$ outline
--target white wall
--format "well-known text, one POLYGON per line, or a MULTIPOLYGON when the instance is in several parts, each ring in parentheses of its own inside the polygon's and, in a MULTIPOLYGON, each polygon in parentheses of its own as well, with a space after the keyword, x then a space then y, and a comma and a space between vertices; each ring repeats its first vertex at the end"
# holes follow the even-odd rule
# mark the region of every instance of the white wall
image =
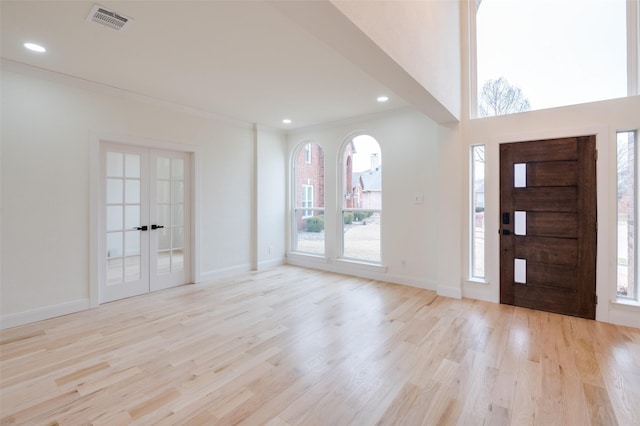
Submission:
MULTIPOLYGON (((145 100, 138 100, 116 91, 25 66, 6 66, 2 63, 2 110, 1 125, 2 149, 1 226, 2 234, 0 304, 3 326, 14 325, 88 307, 90 272, 89 254, 90 150, 92 135, 102 133, 119 134, 131 139, 139 138, 196 145, 198 152, 198 213, 199 221, 197 259, 202 279, 250 269, 252 254, 252 214, 254 195, 255 146, 254 130, 251 125, 223 121, 180 111, 145 100)), ((284 153, 264 157, 265 170, 282 167, 284 153)), ((284 145, 284 136, 275 134, 268 137, 269 146, 284 145)), ((277 199, 284 199, 284 189, 270 185, 270 190, 277 199)), ((267 239, 283 254, 283 243, 269 235, 267 239)), ((278 214, 276 206, 269 214, 278 214)))
POLYGON ((323 147, 325 156, 325 236, 326 258, 321 259, 292 253, 288 253, 288 262, 425 288, 436 289, 438 285, 438 214, 437 210, 439 194, 438 189, 440 126, 416 111, 409 109, 388 114, 335 125, 330 127, 297 131, 288 135, 289 169, 291 165, 291 157, 297 145, 305 141, 312 141, 323 147), (383 181, 381 234, 383 253, 383 267, 369 267, 339 260, 340 252, 340 217, 338 210, 342 195, 338 191, 338 160, 342 144, 349 137, 362 133, 371 135, 379 142, 382 151, 383 181), (413 199, 416 195, 425 197, 423 203, 415 204, 413 199))
POLYGON ((287 165, 286 138, 281 132, 258 126, 256 130, 257 170, 257 195, 256 223, 257 227, 256 244, 257 270, 271 266, 284 263, 285 259, 286 223, 286 185, 287 165))
MULTIPOLYGON (((465 121, 463 135, 465 147, 461 169, 464 174, 464 211, 469 212, 469 147, 473 144, 486 144, 485 164, 486 176, 485 184, 486 218, 486 284, 466 281, 462 295, 497 302, 499 298, 499 237, 497 231, 499 227, 499 147, 500 143, 589 134, 596 134, 598 154, 597 171, 598 246, 597 251, 597 292, 599 300, 596 314, 597 320, 640 327, 640 307, 625 306, 615 303, 616 227, 615 223, 616 183, 615 151, 616 131, 634 129, 640 129, 640 96, 632 97, 505 116, 465 121)), ((469 216, 465 214, 463 218, 463 247, 469 247, 469 216)), ((464 273, 468 278, 469 262, 468 250, 464 250, 464 273)))
POLYGON ((332 0, 333 4, 361 30, 452 113, 456 118, 460 118, 461 102, 461 62, 459 49, 460 41, 460 2, 455 0, 401 1, 354 1, 332 0))

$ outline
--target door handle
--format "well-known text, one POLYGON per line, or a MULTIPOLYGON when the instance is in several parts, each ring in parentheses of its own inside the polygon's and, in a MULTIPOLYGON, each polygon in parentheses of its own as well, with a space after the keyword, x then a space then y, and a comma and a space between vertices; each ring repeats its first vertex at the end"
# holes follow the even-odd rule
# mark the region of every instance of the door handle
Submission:
POLYGON ((136 227, 133 229, 141 231, 146 231, 148 230, 148 226, 144 225, 146 226, 136 227))
POLYGON ((164 228, 164 226, 162 225, 158 225, 152 224, 151 227, 152 230, 164 228))

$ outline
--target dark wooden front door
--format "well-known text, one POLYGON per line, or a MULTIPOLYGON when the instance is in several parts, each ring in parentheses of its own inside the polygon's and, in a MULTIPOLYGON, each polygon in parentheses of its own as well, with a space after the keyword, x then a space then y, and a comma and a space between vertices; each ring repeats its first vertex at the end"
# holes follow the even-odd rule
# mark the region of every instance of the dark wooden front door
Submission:
POLYGON ((596 161, 595 136, 578 137, 504 144, 500 146, 500 246, 501 256, 500 299, 501 303, 595 319, 596 293, 595 277, 596 265, 596 161))

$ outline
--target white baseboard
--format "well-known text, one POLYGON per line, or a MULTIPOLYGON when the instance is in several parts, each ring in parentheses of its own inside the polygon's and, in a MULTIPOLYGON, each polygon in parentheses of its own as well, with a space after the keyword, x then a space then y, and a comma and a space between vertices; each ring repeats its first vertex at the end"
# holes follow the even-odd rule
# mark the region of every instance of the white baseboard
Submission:
POLYGON ((441 286, 437 286, 437 294, 440 296, 458 299, 462 299, 462 289, 458 287, 441 286))
POLYGON ((196 284, 207 282, 242 274, 252 270, 251 264, 248 263, 219 269, 202 273, 200 275, 196 280, 196 284))
POLYGON ((262 270, 274 267, 284 265, 286 262, 286 260, 283 256, 282 258, 272 259, 267 261, 263 261, 258 263, 258 270, 262 270))
POLYGON ((463 283, 462 295, 464 298, 468 298, 478 300, 494 303, 499 303, 499 295, 495 294, 495 290, 491 287, 489 283, 477 281, 468 280, 463 283))
POLYGON ((326 258, 314 256, 307 256, 295 254, 289 254, 287 257, 287 263, 292 265, 315 269, 381 281, 435 291, 436 287, 435 283, 427 280, 423 280, 412 277, 392 274, 387 273, 387 268, 383 266, 362 264, 362 263, 339 260, 334 260, 330 261, 326 258))
POLYGON ((13 314, 3 315, 0 318, 0 329, 5 329, 19 326, 31 323, 86 310, 90 308, 90 302, 88 298, 45 307, 13 314))

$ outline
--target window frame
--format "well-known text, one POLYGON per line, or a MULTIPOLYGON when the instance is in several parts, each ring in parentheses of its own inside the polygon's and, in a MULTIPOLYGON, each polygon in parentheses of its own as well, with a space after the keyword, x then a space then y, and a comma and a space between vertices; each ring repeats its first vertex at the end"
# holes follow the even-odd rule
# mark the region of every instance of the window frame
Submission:
MULTIPOLYGON (((627 97, 638 95, 640 94, 640 0, 631 1, 626 0, 626 27, 627 61, 627 97)), ((467 24, 469 49, 468 54, 468 68, 469 72, 468 79, 469 86, 468 97, 468 111, 470 119, 487 118, 479 116, 478 111, 477 50, 477 0, 467 0, 467 14, 468 20, 467 24)), ((559 105, 555 107, 571 106, 569 105, 559 105)))

